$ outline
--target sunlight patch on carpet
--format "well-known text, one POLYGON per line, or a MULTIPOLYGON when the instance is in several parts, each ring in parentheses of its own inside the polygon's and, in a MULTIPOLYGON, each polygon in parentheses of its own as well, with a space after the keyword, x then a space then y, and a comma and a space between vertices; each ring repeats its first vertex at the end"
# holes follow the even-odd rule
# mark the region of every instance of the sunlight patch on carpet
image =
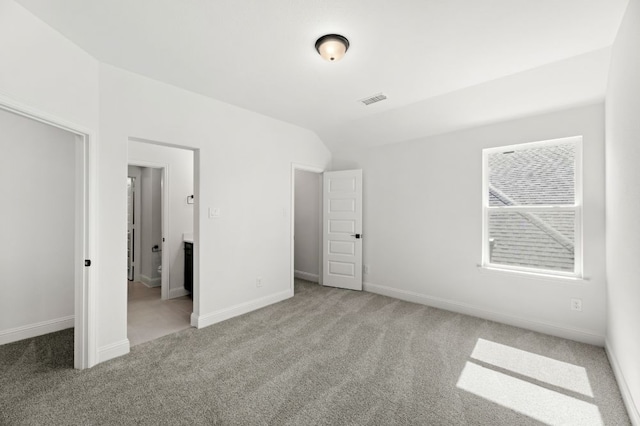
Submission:
POLYGON ((479 338, 470 358, 472 358, 527 377, 593 398, 593 392, 585 368, 501 344, 479 338))
POLYGON ((483 367, 471 362, 467 362, 457 383, 457 387, 522 414, 550 425, 604 426, 598 406, 581 400, 493 370, 483 367))

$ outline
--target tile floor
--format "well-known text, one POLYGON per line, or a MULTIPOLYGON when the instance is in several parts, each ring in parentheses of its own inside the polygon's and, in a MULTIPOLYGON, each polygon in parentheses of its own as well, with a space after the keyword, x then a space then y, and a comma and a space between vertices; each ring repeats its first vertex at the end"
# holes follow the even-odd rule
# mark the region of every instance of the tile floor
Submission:
POLYGON ((150 288, 139 282, 128 281, 128 338, 132 346, 168 335, 190 327, 190 316, 193 310, 193 301, 187 296, 162 301, 160 287, 150 288))

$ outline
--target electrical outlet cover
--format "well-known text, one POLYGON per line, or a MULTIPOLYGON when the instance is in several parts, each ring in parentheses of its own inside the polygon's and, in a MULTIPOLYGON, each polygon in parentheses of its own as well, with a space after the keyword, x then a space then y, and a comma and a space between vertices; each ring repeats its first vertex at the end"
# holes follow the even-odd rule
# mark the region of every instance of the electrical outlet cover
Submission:
POLYGON ((571 310, 576 311, 582 311, 582 300, 577 298, 572 298, 571 301, 571 310))

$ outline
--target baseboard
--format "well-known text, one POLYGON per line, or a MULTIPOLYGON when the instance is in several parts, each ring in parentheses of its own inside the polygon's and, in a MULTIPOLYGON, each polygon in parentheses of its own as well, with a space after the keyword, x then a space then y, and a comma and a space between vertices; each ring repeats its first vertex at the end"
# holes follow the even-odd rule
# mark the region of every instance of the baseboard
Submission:
POLYGON ((6 330, 0 332, 0 345, 14 342, 70 328, 74 328, 74 315, 64 317, 27 325, 6 330))
POLYGON ((178 288, 174 289, 170 289, 168 297, 170 299, 188 295, 190 294, 190 292, 183 288, 178 288))
POLYGON ((413 292, 365 282, 362 287, 366 291, 399 299, 477 317, 531 330, 542 333, 599 346, 604 346, 604 336, 593 331, 569 327, 562 325, 539 321, 510 315, 463 303, 413 292))
POLYGON ((141 282, 146 286, 150 288, 159 287, 161 286, 161 277, 151 278, 143 274, 140 274, 140 282, 141 282))
POLYGON ((319 275, 317 274, 313 274, 301 271, 295 270, 294 271, 294 277, 300 279, 302 279, 308 281, 318 283, 319 281, 319 275))
POLYGON ((611 365, 626 408, 631 421, 634 426, 640 426, 640 414, 628 386, 615 354, 608 341, 605 341, 605 350, 611 365))
POLYGON ((293 296, 293 291, 291 289, 240 304, 207 314, 199 315, 192 314, 191 319, 192 326, 199 328, 203 328, 226 320, 264 307, 287 299, 293 296))
POLYGON ((98 348, 97 353, 97 363, 101 363, 120 356, 128 354, 130 351, 130 343, 128 339, 123 339, 123 340, 98 348))

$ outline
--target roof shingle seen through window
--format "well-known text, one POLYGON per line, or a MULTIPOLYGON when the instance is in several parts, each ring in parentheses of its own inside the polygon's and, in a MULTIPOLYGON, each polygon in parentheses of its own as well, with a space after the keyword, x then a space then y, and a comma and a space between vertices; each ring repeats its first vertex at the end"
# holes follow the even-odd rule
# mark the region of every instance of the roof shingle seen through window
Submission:
MULTIPOLYGON (((493 207, 504 206, 551 205, 573 205, 575 201, 575 144, 563 144, 520 150, 506 153, 500 152, 490 154, 488 158, 489 172, 489 205, 493 207)), ((489 215, 490 263, 569 272, 573 271, 575 262, 574 245, 575 215, 573 211, 551 212, 530 212, 492 211, 489 215)))
POLYGON ((563 144, 561 145, 545 146, 506 153, 499 152, 490 154, 488 158, 489 166, 489 181, 490 187, 500 192, 510 200, 512 204, 506 204, 491 197, 490 206, 511 205, 574 205, 575 183, 575 144, 563 144))

